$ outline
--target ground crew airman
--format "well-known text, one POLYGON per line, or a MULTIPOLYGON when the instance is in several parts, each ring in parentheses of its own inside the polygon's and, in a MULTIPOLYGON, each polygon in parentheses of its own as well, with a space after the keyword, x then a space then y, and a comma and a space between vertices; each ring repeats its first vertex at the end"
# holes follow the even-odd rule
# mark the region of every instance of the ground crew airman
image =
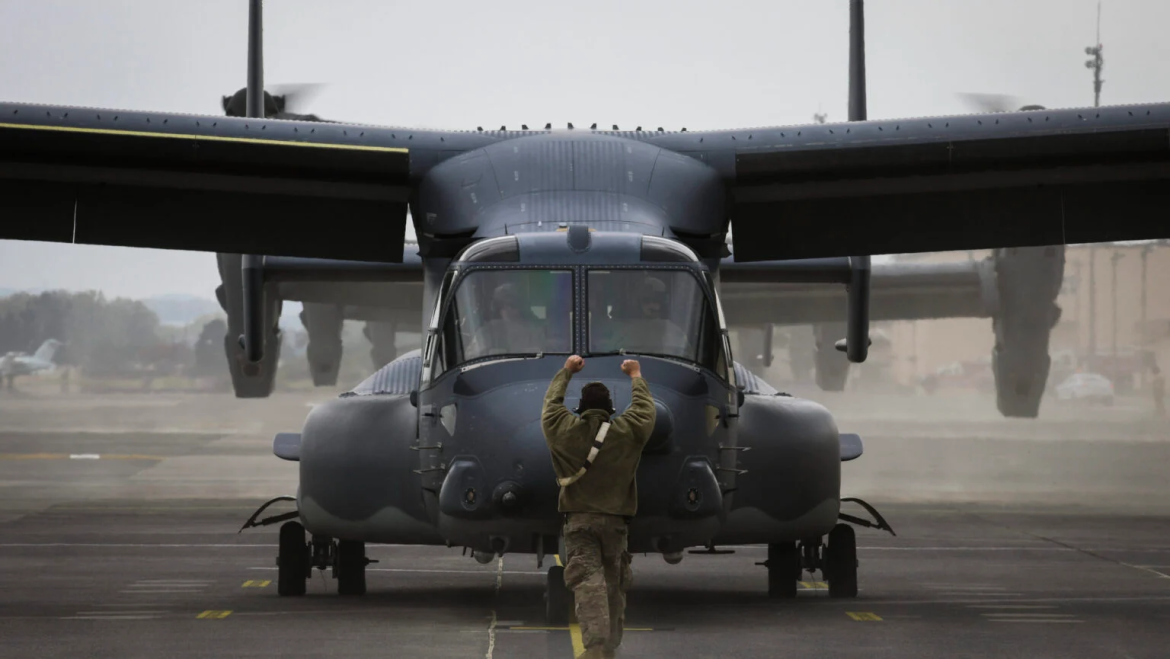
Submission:
POLYGON ((551 455, 560 490, 558 510, 565 516, 563 532, 567 558, 564 575, 567 586, 574 592, 577 616, 586 652, 581 657, 610 657, 622 640, 626 594, 633 582, 627 546, 628 522, 636 514, 637 496, 635 476, 642 452, 654 426, 655 406, 637 360, 625 360, 620 369, 632 379, 632 400, 629 408, 615 417, 611 396, 604 384, 594 381, 583 386, 576 416, 562 404, 571 377, 585 366, 582 358, 575 355, 568 358, 563 369, 553 378, 544 400, 542 427, 551 455))

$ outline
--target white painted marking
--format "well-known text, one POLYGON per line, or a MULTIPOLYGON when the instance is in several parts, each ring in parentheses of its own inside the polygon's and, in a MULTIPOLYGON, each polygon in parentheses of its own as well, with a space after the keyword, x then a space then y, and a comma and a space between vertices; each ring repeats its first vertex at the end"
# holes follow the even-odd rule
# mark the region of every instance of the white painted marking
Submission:
MULTIPOLYGON (((970 552, 993 551, 1027 551, 1060 552, 1079 551, 1075 548, 1047 545, 1030 545, 1026 546, 924 546, 917 547, 905 546, 859 546, 857 551, 905 551, 909 552, 922 551, 965 551, 970 552)), ((720 548, 748 550, 767 550, 765 545, 720 545, 720 548)), ((1160 549, 1137 550, 1116 548, 1093 549, 1093 551, 1165 551, 1170 552, 1170 548, 1160 549)))
POLYGON ((183 593, 183 595, 199 595, 199 590, 118 590, 125 595, 176 595, 176 593, 183 593))
POLYGON ((952 591, 969 590, 973 591, 977 590, 982 591, 1003 591, 1008 589, 1006 587, 998 586, 973 585, 949 584, 945 585, 939 584, 928 584, 923 586, 928 589, 947 590, 952 591))
POLYGON ((975 592, 957 591, 938 592, 939 595, 954 597, 965 597, 984 598, 990 600, 1000 598, 1008 598, 1023 597, 1023 594, 1019 593, 996 592, 992 593, 979 591, 975 592))
POLYGON ((101 458, 100 454, 70 454, 69 457, 72 460, 97 460, 101 458))
MULTIPOLYGON (((406 573, 443 574, 487 575, 492 573, 480 570, 455 570, 433 569, 391 568, 367 568, 365 572, 382 572, 393 573, 397 572, 406 573)), ((513 575, 534 576, 544 576, 544 572, 540 571, 505 571, 501 574, 513 575)), ((278 567, 260 566, 248 567, 247 569, 252 570, 275 571, 278 567)))
MULTIPOLYGON (((1042 603, 1109 602, 1165 602, 1170 601, 1170 596, 1144 596, 1140 597, 1076 597, 1054 598, 1031 598, 1020 600, 1011 600, 1012 603, 1042 603)), ((868 604, 907 605, 969 604, 980 604, 990 601, 986 599, 981 600, 963 599, 915 600, 868 600, 868 604)))
POLYGON ((994 612, 990 613, 983 613, 981 616, 999 618, 1020 618, 1043 619, 1075 618, 1076 614, 1046 613, 999 613, 994 612))
POLYGON ((968 605, 967 608, 976 609, 990 609, 1013 610, 1027 610, 1054 609, 1060 608, 1056 605, 1021 605, 999 604, 994 605, 984 604, 976 604, 974 605, 968 605))
POLYGON ((59 618, 65 620, 145 620, 156 619, 160 616, 144 615, 110 615, 106 616, 67 616, 59 618))
MULTIPOLYGON (((495 609, 491 610, 491 618, 488 630, 489 640, 488 648, 484 659, 493 659, 494 650, 496 638, 497 620, 497 614, 495 609)), ((495 596, 497 599, 502 586, 502 579, 504 572, 503 568, 504 561, 503 556, 500 556, 497 563, 495 587, 495 596)))
POLYGON ((158 615, 165 614, 166 610, 127 610, 125 611, 82 611, 77 613, 78 616, 106 616, 129 615, 158 615))
POLYGON ((135 607, 139 607, 143 605, 140 601, 136 603, 99 603, 91 605, 97 608, 116 608, 135 607))
POLYGON ((1078 619, 1021 619, 1014 618, 1010 619, 990 619, 991 622, 1008 623, 1046 623, 1065 624, 1082 623, 1085 621, 1078 619))
POLYGON ((175 543, 0 543, 0 548, 138 548, 258 548, 273 549, 276 544, 255 544, 225 543, 221 544, 205 543, 189 543, 185 544, 175 543))

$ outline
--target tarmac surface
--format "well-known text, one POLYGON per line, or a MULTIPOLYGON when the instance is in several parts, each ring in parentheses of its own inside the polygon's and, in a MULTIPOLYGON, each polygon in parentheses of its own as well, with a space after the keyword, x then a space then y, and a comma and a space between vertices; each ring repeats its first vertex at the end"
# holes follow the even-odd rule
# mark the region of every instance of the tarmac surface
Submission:
MULTIPOLYGON (((270 456, 271 432, 297 429, 309 405, 330 393, 313 392, 251 402, 211 396, 0 396, 0 657, 388 656, 393 657, 572 657, 580 636, 577 627, 546 628, 542 599, 544 576, 532 556, 516 555, 482 566, 456 548, 369 546, 368 595, 341 598, 329 573, 315 574, 303 599, 276 596, 275 528, 236 532, 261 500, 296 489, 296 465, 270 456)), ((618 656, 674 659, 716 657, 985 657, 1161 659, 1170 656, 1170 488, 1170 445, 1161 426, 1123 409, 1089 413, 1073 410, 1053 419, 1021 424, 956 412, 951 422, 934 406, 927 420, 908 403, 841 418, 842 430, 871 428, 864 457, 845 467, 846 494, 862 494, 881 509, 899 535, 859 530, 860 595, 852 600, 830 600, 818 575, 809 575, 795 601, 767 598, 763 547, 735 547, 729 555, 690 554, 676 567, 655 556, 635 556, 626 638, 618 656)))

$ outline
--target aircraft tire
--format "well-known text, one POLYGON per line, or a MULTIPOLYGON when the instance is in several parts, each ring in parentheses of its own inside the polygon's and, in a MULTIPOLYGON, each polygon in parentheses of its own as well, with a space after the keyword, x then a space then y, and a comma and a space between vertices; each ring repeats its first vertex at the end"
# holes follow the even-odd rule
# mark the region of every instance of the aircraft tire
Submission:
POLYGON ((570 610, 573 604, 572 594, 565 582, 563 566, 552 566, 547 573, 545 598, 546 610, 546 623, 555 626, 567 625, 569 621, 570 610))
POLYGON ((336 559, 337 567, 338 593, 343 596, 357 596, 366 594, 366 581, 365 574, 366 560, 364 542, 340 540, 338 543, 336 559))
POLYGON ((781 599, 795 598, 797 593, 797 583, 800 572, 800 553, 795 543, 791 542, 769 544, 767 561, 768 575, 768 598, 781 599))
POLYGON ((830 598, 852 598, 857 596, 858 591, 857 574, 856 541, 854 529, 847 524, 837 524, 830 533, 825 551, 824 572, 828 585, 830 598))
POLYGON ((306 591, 308 574, 310 570, 308 549, 306 544, 304 527, 298 522, 290 521, 281 526, 279 536, 279 550, 277 562, 278 568, 278 596, 303 596, 306 591))

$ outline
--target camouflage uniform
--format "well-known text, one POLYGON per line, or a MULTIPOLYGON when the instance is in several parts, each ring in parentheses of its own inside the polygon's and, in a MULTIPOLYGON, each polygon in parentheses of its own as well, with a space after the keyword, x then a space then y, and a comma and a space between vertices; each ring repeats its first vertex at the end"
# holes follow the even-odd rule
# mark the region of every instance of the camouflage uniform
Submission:
POLYGON ((627 550, 628 529, 625 519, 617 516, 588 513, 569 514, 564 530, 567 564, 565 570, 566 585, 574 592, 577 616, 581 627, 583 644, 587 649, 599 647, 612 652, 622 641, 626 595, 632 584, 631 557, 627 550))
POLYGON ((611 423, 603 445, 584 477, 561 488, 558 509, 565 514, 564 536, 567 558, 565 569, 565 584, 574 592, 577 616, 587 657, 600 657, 613 650, 621 643, 626 594, 632 584, 630 556, 627 550, 628 520, 636 513, 637 495, 635 478, 642 451, 653 428, 655 417, 654 403, 645 380, 640 377, 632 378, 632 399, 630 408, 612 419, 606 411, 591 409, 576 417, 562 403, 572 374, 563 368, 552 381, 545 399, 542 426, 558 479, 570 477, 580 470, 603 422, 611 423))

